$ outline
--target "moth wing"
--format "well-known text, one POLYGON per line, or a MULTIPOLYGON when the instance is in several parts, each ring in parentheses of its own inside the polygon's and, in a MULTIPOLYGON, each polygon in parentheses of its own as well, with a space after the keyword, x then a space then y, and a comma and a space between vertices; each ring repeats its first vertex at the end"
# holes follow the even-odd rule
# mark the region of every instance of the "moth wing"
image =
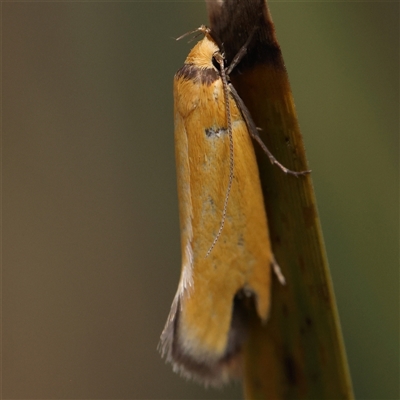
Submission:
POLYGON ((235 360, 245 338, 245 321, 247 311, 242 307, 238 297, 253 294, 259 317, 266 321, 270 302, 270 267, 273 261, 261 188, 253 146, 246 123, 235 101, 231 98, 232 131, 234 147, 234 166, 231 172, 229 138, 226 122, 226 113, 221 80, 209 85, 201 85, 192 81, 175 80, 175 138, 182 255, 182 269, 179 285, 161 341, 162 351, 173 364, 174 368, 186 376, 217 385, 227 380, 236 368, 235 360), (220 227, 229 178, 233 171, 232 189, 229 195, 225 224, 221 234, 211 253, 207 254, 220 227))

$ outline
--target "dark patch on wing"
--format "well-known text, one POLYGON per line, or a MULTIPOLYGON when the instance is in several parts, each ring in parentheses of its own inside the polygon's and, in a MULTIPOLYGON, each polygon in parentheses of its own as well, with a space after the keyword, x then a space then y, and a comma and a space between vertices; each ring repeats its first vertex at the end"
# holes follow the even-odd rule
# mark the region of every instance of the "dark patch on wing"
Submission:
MULTIPOLYGON (((194 358, 182 349, 178 336, 180 311, 177 312, 174 323, 174 334, 171 352, 171 357, 176 369, 180 371, 182 375, 207 384, 215 386, 220 386, 223 382, 223 371, 229 368, 231 364, 241 352, 243 344, 247 336, 248 318, 248 298, 243 294, 243 290, 238 292, 233 301, 233 307, 231 323, 226 349, 222 357, 214 362, 207 361, 207 359, 200 361, 194 358)), ((180 303, 176 309, 180 310, 180 303)))
POLYGON ((227 128, 218 128, 213 126, 205 129, 206 136, 210 138, 213 137, 219 137, 223 134, 227 133, 227 128))
POLYGON ((188 80, 192 80, 196 83, 204 84, 208 86, 215 82, 216 80, 220 79, 219 73, 216 69, 212 68, 199 68, 198 66, 191 64, 184 64, 177 72, 174 78, 188 80))

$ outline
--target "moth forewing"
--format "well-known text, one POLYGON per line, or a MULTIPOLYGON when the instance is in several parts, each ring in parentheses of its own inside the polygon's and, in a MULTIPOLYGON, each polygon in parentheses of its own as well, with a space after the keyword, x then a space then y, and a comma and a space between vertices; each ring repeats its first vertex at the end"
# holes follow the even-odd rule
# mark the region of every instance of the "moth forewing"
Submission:
POLYGON ((219 52, 218 46, 207 32, 204 38, 192 49, 183 66, 177 73, 174 80, 175 141, 182 254, 182 268, 180 282, 167 323, 161 338, 162 351, 178 372, 204 383, 219 386, 240 373, 240 360, 241 348, 246 336, 246 324, 247 310, 242 300, 249 294, 253 296, 259 317, 266 321, 270 305, 271 266, 274 262, 270 244, 267 222, 257 164, 251 138, 246 123, 235 99, 229 94, 229 106, 234 163, 230 164, 230 148, 224 87, 220 72, 213 64, 213 55, 219 52), (225 202, 226 204, 224 226, 213 248, 209 250, 220 229, 225 202), (226 195, 230 173, 233 173, 228 201, 226 195))

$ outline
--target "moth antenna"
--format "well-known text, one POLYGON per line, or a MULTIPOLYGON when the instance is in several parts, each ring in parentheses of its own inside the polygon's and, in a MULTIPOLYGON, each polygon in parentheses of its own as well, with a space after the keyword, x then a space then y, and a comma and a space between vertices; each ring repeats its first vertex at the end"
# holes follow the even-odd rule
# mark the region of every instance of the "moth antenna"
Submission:
POLYGON ((192 41, 202 33, 204 34, 208 34, 210 33, 210 29, 204 25, 201 25, 200 27, 194 30, 187 32, 176 39, 176 41, 180 40, 184 38, 189 35, 193 34, 194 33, 199 33, 193 37, 189 42, 189 43, 192 41))
POLYGON ((215 246, 220 237, 223 230, 226 218, 228 202, 232 186, 234 174, 234 144, 233 139, 231 118, 229 98, 229 94, 228 85, 224 64, 224 59, 222 55, 218 51, 214 56, 216 60, 220 66, 221 77, 223 85, 224 96, 226 112, 227 120, 228 131, 229 141, 230 163, 230 171, 228 185, 225 198, 223 209, 222 217, 219 229, 217 234, 213 242, 206 255, 207 258, 215 246))

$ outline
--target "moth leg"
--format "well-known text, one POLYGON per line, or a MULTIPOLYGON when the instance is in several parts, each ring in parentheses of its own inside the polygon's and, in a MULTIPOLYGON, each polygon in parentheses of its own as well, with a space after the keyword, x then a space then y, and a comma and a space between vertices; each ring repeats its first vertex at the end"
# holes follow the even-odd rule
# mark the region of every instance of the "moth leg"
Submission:
POLYGON ((285 277, 284 276, 280 268, 280 267, 274 258, 273 259, 271 263, 272 268, 277 278, 282 285, 285 285, 286 283, 285 277))
POLYGON ((284 173, 296 176, 304 175, 309 174, 312 170, 298 171, 294 171, 287 168, 282 165, 272 154, 262 140, 258 134, 258 130, 253 120, 249 111, 235 89, 231 83, 228 84, 231 93, 234 99, 238 105, 241 112, 245 121, 251 136, 258 143, 269 158, 272 164, 277 165, 284 173))
POLYGON ((247 53, 247 49, 256 31, 259 27, 255 26, 252 31, 250 35, 248 37, 245 43, 240 49, 233 59, 229 66, 229 67, 226 68, 226 75, 229 76, 232 71, 239 63, 247 53))

